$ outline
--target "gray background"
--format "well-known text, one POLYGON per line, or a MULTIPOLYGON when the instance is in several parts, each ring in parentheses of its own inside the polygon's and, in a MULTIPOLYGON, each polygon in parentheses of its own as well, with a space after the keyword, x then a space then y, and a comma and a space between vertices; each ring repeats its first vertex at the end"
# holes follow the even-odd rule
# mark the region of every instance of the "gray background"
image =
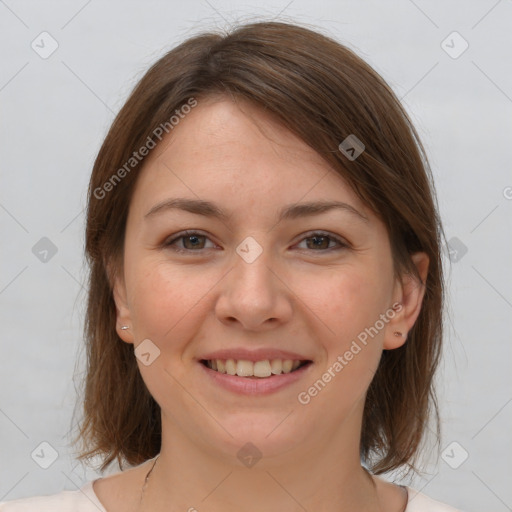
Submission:
POLYGON ((448 278, 449 297, 445 357, 439 380, 441 410, 443 421, 442 458, 429 460, 424 475, 409 483, 429 495, 467 511, 512 511, 510 468, 512 417, 511 355, 512 271, 511 213, 512 209, 511 137, 512 133, 511 1, 322 1, 290 0, 255 3, 220 0, 193 0, 186 2, 69 1, 55 2, 0 0, 0 48, 1 162, 0 219, 2 231, 0 401, 0 501, 76 488, 100 474, 75 463, 69 442, 74 423, 73 408, 83 365, 76 363, 81 352, 86 270, 83 257, 83 235, 86 188, 95 155, 109 126, 133 86, 152 62, 177 43, 201 29, 230 26, 231 22, 273 18, 310 23, 354 49, 387 80, 405 104, 427 148, 435 176, 442 218, 453 253, 448 278), (40 52, 49 50, 51 41, 38 35, 45 30, 59 43, 55 52, 45 60, 31 48, 32 40, 40 52), (47 470, 37 465, 51 462, 51 449, 39 443, 47 442, 60 454, 47 470), (456 30, 470 46, 459 56, 465 42, 451 33, 456 30), (48 245, 47 237, 58 252, 40 252, 48 245))

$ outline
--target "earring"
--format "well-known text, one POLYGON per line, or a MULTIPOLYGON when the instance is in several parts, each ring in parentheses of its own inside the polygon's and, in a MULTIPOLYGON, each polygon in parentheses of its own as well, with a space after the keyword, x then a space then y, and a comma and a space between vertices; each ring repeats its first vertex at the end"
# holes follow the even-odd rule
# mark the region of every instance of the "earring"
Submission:
POLYGON ((401 337, 403 336, 402 332, 396 331, 395 330, 394 335, 397 337, 401 337))
POLYGON ((129 326, 124 325, 122 326, 121 327, 122 330, 126 330, 129 329, 129 326))

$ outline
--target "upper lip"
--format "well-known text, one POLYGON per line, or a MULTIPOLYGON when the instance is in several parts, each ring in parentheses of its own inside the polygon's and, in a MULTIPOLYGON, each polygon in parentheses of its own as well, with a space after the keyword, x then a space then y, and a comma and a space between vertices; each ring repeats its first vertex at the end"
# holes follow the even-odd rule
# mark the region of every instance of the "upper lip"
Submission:
POLYGON ((293 352, 276 349, 264 348, 250 350, 243 348, 234 348, 232 349, 223 349, 207 353, 199 358, 201 360, 213 360, 217 359, 224 360, 232 359, 237 360, 246 360, 254 362, 258 361, 275 359, 288 360, 310 361, 311 359, 302 355, 293 352))

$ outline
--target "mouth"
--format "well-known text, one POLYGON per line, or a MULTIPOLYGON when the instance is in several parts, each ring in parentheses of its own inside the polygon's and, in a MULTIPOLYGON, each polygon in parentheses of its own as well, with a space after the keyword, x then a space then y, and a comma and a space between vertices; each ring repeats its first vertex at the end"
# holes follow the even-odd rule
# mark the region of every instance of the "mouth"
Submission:
MULTIPOLYGON (((214 385, 212 390, 217 398, 217 389, 222 389, 235 394, 253 397, 265 397, 292 387, 310 376, 314 365, 313 360, 291 359, 261 359, 253 353, 248 356, 254 360, 244 359, 198 359, 198 367, 202 370, 201 374, 207 379, 205 390, 210 389, 210 385, 214 385)), ((219 353, 218 357, 223 357, 219 353)))
POLYGON ((311 364, 312 360, 272 359, 266 359, 258 361, 252 361, 241 359, 237 360, 233 359, 203 359, 199 362, 204 366, 215 372, 229 376, 233 376, 244 377, 250 379, 270 379, 275 376, 294 373, 311 364))

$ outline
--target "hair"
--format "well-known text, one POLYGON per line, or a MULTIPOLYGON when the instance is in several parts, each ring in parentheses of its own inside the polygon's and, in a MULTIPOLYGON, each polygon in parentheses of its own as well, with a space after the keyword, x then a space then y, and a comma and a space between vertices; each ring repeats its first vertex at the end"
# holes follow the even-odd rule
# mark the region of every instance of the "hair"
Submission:
POLYGON ((123 343, 116 331, 116 309, 113 297, 113 280, 122 270, 125 230, 129 205, 144 158, 133 162, 134 153, 144 146, 153 148, 160 140, 158 127, 164 126, 169 133, 169 119, 193 97, 197 101, 219 95, 249 101, 273 115, 278 122, 314 149, 353 189, 359 198, 384 222, 388 232, 396 276, 410 274, 420 279, 411 255, 422 250, 430 257, 421 311, 404 344, 395 350, 383 350, 380 363, 366 394, 360 444, 361 461, 376 475, 405 466, 417 472, 415 462, 430 419, 434 417, 438 444, 440 435, 439 414, 433 379, 440 358, 444 294, 441 253, 442 230, 430 166, 420 139, 401 103, 381 76, 349 48, 312 29, 284 22, 257 22, 237 26, 225 33, 207 32, 188 38, 154 63, 134 88, 112 124, 95 160, 88 190, 85 251, 90 271, 84 332, 87 357, 83 411, 77 439, 84 443, 79 460, 99 455, 103 461, 102 472, 113 460, 135 466, 157 455, 161 447, 161 411, 142 380, 131 344, 123 343), (338 147, 350 135, 355 135, 366 147, 356 159, 349 159, 338 147))

